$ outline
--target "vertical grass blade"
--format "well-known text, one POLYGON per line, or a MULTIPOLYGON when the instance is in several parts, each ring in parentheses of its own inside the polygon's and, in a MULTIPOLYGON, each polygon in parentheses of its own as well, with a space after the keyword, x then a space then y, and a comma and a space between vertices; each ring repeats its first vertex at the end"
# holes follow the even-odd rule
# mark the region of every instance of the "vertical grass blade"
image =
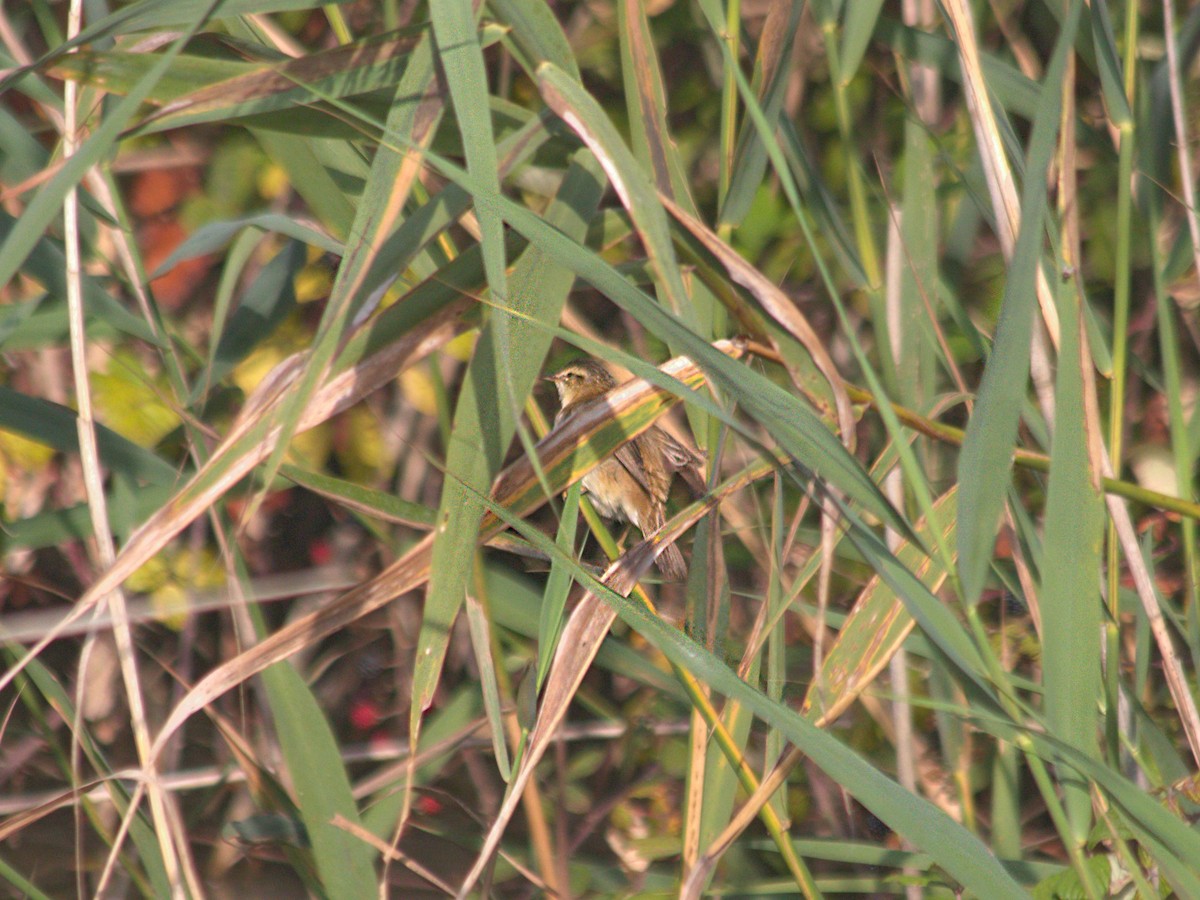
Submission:
MULTIPOLYGON (((1081 357, 1079 296, 1070 282, 1061 291, 1060 313, 1063 326, 1056 388, 1057 409, 1046 510, 1041 606, 1043 627, 1043 672, 1047 724, 1051 733, 1086 756, 1098 754, 1096 713, 1101 700, 1100 660, 1102 603, 1099 592, 1102 507, 1087 447, 1082 366, 1091 364, 1081 357)), ((1092 803, 1088 784, 1064 778, 1065 806, 1074 830, 1073 839, 1082 845, 1090 829, 1092 803)))
POLYGON ((959 569, 964 598, 971 604, 979 599, 990 565, 997 527, 1012 467, 1012 453, 1028 377, 1037 283, 1047 202, 1046 183, 1040 174, 1048 170, 1055 149, 1061 103, 1060 88, 1067 56, 1072 50, 1081 4, 1075 3, 1061 31, 1044 82, 1025 167, 1029 174, 1022 192, 1020 229, 1008 273, 994 345, 985 369, 974 414, 968 425, 958 468, 961 487, 958 539, 959 569))

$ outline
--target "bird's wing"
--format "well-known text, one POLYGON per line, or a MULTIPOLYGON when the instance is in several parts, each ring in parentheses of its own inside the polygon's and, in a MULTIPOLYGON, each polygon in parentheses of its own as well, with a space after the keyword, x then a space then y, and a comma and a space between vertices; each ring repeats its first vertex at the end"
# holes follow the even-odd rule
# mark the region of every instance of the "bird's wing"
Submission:
POLYGON ((703 496, 707 490, 703 474, 702 466, 705 460, 704 456, 682 445, 663 430, 663 453, 668 471, 673 473, 677 472, 682 476, 695 497, 703 496))
POLYGON ((651 484, 647 477, 643 451, 644 443, 640 436, 625 443, 614 453, 615 457, 646 492, 650 496, 662 502, 666 502, 666 497, 669 487, 669 479, 664 486, 657 487, 651 484))

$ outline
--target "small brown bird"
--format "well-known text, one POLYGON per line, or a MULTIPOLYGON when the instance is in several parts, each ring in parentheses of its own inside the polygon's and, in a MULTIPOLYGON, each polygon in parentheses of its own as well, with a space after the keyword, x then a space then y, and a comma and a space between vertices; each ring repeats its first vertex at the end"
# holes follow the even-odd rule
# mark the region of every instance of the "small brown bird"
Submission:
MULTIPOLYGON (((596 509, 607 518, 630 522, 645 535, 655 532, 665 522, 665 507, 673 475, 679 472, 697 497, 705 492, 705 487, 699 466, 703 459, 674 439, 658 426, 652 426, 640 435, 622 445, 612 457, 598 464, 582 480, 583 489, 588 492, 596 509)), ((593 359, 580 359, 546 379, 555 383, 562 408, 555 418, 556 427, 576 406, 595 399, 618 385, 605 365, 593 359)), ((672 580, 683 580, 688 572, 681 551, 673 544, 666 547, 657 558, 657 565, 665 576, 672 580)))

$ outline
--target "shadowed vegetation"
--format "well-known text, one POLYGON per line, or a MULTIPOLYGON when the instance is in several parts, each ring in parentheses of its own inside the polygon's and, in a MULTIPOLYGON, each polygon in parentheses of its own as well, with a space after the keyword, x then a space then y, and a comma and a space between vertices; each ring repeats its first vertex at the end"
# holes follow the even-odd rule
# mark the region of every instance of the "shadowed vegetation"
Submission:
POLYGON ((2 498, 0 878, 19 896, 558 896, 839 894, 1004 897, 1200 896, 1197 550, 1194 469, 1200 449, 1195 117, 1200 11, 1075 0, 849 2, 449 0, 315 5, 298 0, 138 0, 115 9, 34 2, 0 10, 0 494, 2 498), (580 482, 596 464, 666 446, 703 453, 704 491, 674 485, 662 530, 645 535, 599 518, 580 482), (604 359, 621 385, 561 419, 549 375, 584 355, 604 359))

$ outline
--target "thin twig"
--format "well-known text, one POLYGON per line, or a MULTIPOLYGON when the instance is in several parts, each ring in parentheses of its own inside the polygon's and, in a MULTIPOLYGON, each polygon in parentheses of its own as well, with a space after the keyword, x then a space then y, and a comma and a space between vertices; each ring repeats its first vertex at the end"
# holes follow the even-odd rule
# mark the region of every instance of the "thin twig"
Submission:
MULTIPOLYGON (((115 544, 110 530, 91 401, 84 322, 79 234, 77 189, 72 185, 64 199, 64 243, 71 358, 78 411, 77 428, 85 489, 100 568, 109 569, 116 557, 115 544)), ((164 869, 175 897, 184 898, 185 891, 165 797, 149 754, 150 741, 131 630, 123 592, 118 588, 107 595, 106 600, 113 618, 113 631, 117 646, 134 736, 144 773, 157 838, 162 852, 164 869)), ((70 158, 78 149, 77 121, 78 85, 69 78, 64 85, 63 158, 70 158)), ((71 0, 68 19, 68 38, 73 38, 81 30, 82 0, 71 0)), ((137 813, 132 804, 126 814, 130 818, 137 813)))

